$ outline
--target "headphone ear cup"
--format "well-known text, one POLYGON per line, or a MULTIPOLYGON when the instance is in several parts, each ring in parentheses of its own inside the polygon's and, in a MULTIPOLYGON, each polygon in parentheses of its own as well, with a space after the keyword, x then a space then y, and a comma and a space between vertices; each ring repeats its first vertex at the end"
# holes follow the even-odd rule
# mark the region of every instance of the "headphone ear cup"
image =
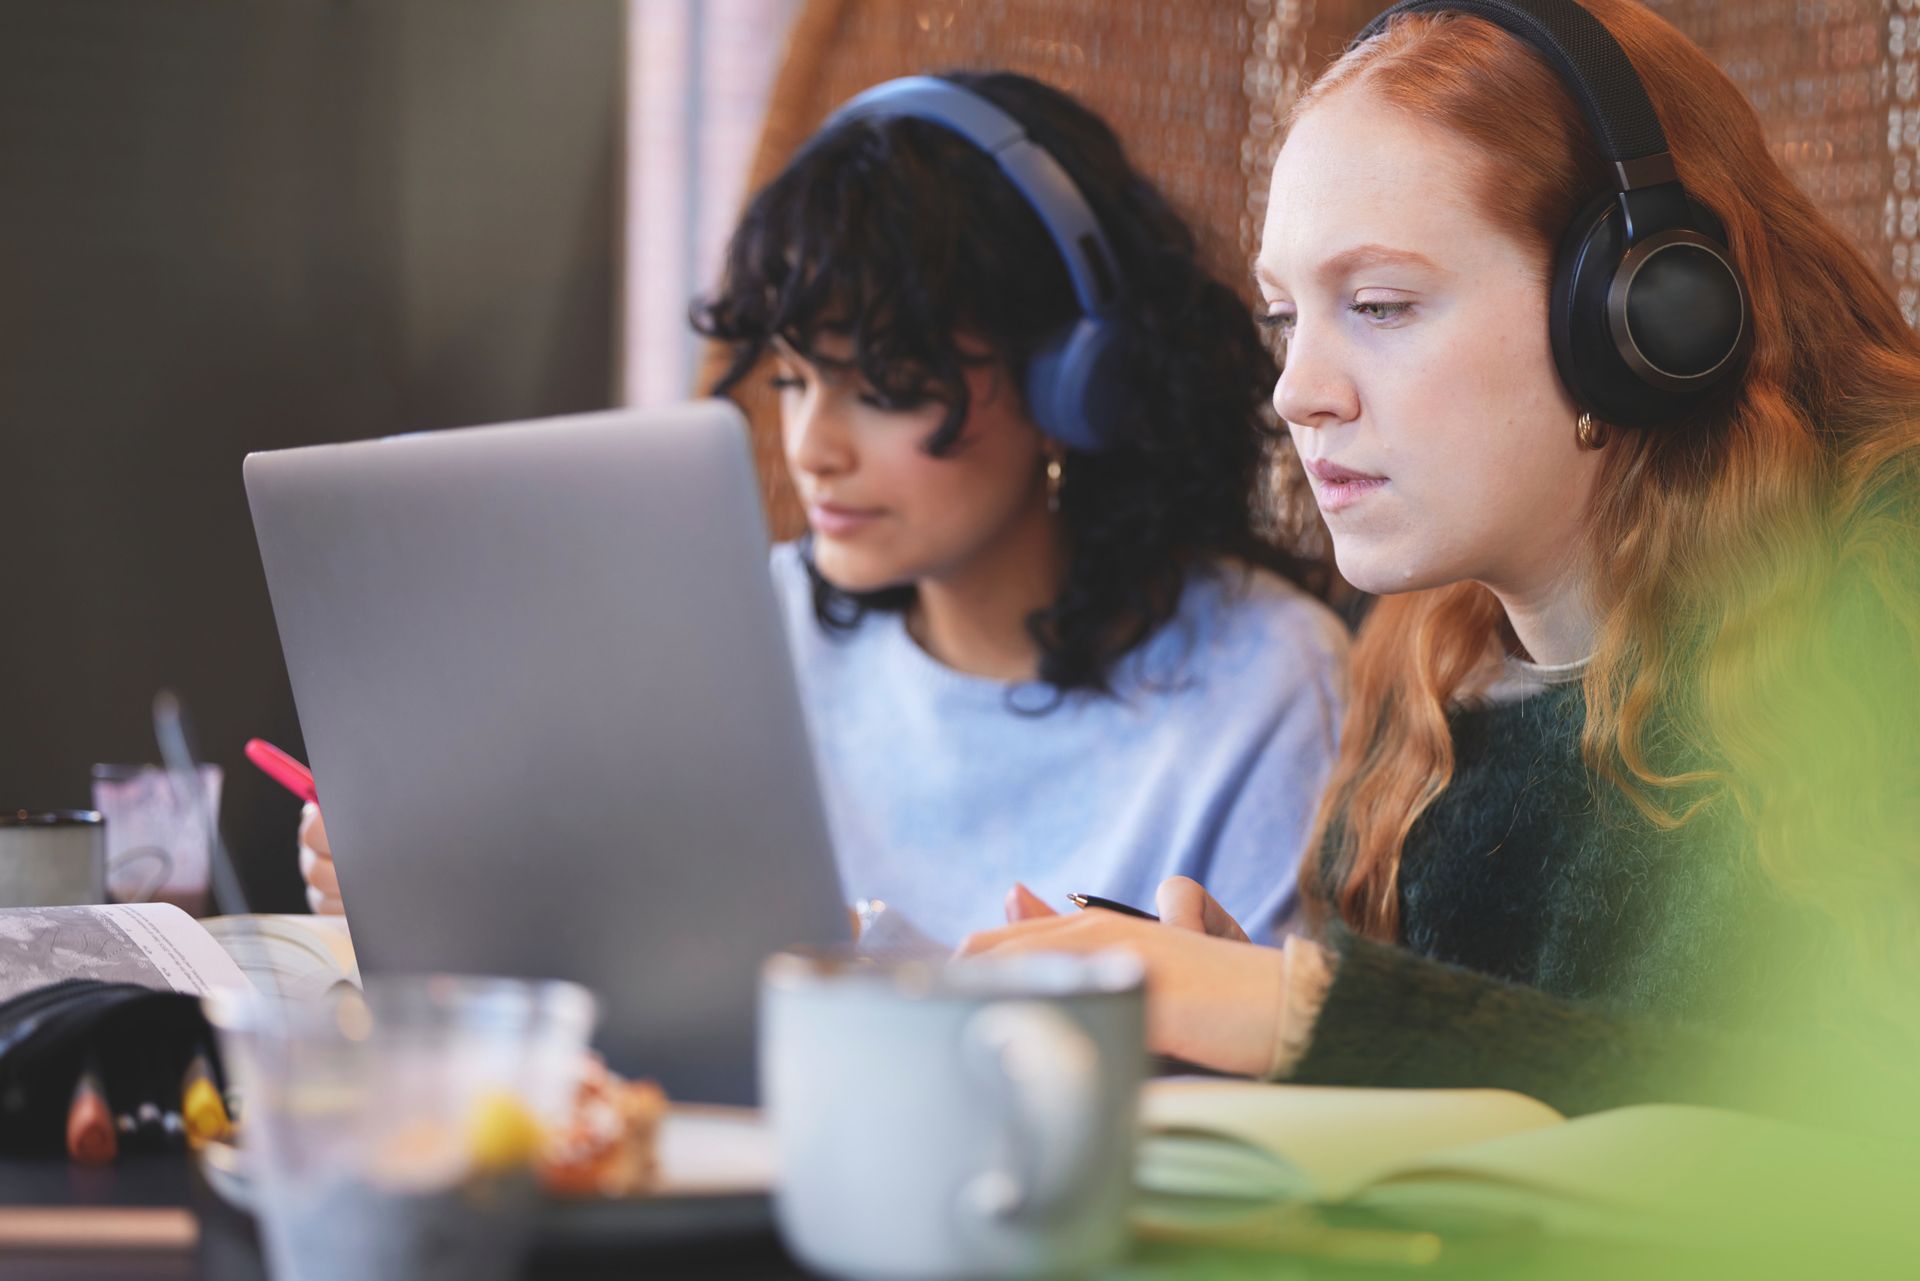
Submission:
POLYGON ((1079 452, 1100 452, 1110 443, 1111 430, 1129 404, 1126 329, 1121 323, 1083 316, 1030 358, 1025 382, 1028 413, 1043 434, 1079 452))
POLYGON ((1617 352, 1607 322, 1607 303, 1611 282, 1625 250, 1624 220, 1617 196, 1609 192, 1593 200, 1570 225, 1556 258, 1550 305, 1550 331, 1557 370, 1576 402, 1609 424, 1625 427, 1644 426, 1662 420, 1670 399, 1643 384, 1617 352))
POLYGON ((1697 228, 1657 234, 1635 249, 1635 261, 1626 264, 1624 220, 1618 195, 1609 192, 1589 204, 1570 226, 1556 259, 1550 306, 1550 332, 1557 369, 1576 402, 1608 423, 1624 427, 1658 427, 1682 420, 1738 377, 1752 343, 1745 298, 1728 256, 1717 220, 1698 202, 1688 202, 1697 228))

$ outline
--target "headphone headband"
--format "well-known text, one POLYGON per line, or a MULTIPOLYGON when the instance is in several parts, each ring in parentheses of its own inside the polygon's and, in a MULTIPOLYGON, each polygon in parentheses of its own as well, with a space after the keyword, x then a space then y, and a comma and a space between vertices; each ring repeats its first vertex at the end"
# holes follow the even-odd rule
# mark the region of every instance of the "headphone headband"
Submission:
POLYGON ((1028 356, 1024 387, 1027 407, 1041 433, 1074 449, 1093 453, 1110 447, 1114 425, 1125 420, 1133 397, 1129 356, 1132 330, 1118 306, 1124 291, 1119 262, 1089 202, 1058 160, 1030 137, 1020 121, 982 95, 950 81, 930 76, 912 76, 886 82, 857 95, 831 115, 819 133, 859 118, 909 117, 943 127, 989 156, 1042 224, 1065 268, 1082 314, 1040 343, 1028 356))
POLYGON ((951 82, 933 76, 910 76, 889 81, 862 92, 835 111, 820 132, 857 118, 897 116, 923 120, 951 130, 990 156, 1033 210, 1057 247, 1084 315, 1100 318, 1114 309, 1120 292, 1116 261, 1091 207, 1059 162, 1042 147, 1032 141, 1020 122, 985 98, 951 82))
POLYGON ((1378 33, 1400 14, 1452 12, 1483 19, 1504 29, 1539 52, 1573 94, 1609 167, 1615 189, 1620 193, 1629 245, 1660 232, 1691 223, 1684 195, 1667 185, 1679 183, 1665 134, 1641 80, 1623 50, 1605 26, 1580 4, 1558 0, 1403 0, 1377 16, 1353 41, 1356 45, 1378 33))
MULTIPOLYGON (((1669 148, 1661 124, 1639 78, 1617 41, 1599 20, 1577 3, 1539 3, 1534 0, 1405 0, 1380 14, 1353 40, 1356 45, 1379 33, 1392 19, 1410 12, 1455 12, 1493 22, 1538 50, 1571 88, 1598 141, 1603 157, 1613 165, 1631 165, 1668 154, 1669 148)), ((1622 182, 1622 188, 1648 185, 1648 181, 1622 182)))

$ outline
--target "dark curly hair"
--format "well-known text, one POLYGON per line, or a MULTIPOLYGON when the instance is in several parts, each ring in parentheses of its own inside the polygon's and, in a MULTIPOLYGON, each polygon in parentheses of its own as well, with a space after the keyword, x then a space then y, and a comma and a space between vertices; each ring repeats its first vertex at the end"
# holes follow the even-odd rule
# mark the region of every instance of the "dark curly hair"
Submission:
MULTIPOLYGON (((1319 589, 1318 569, 1260 532, 1266 468, 1277 437, 1267 404, 1278 370, 1246 304, 1198 263, 1194 234, 1149 181, 1131 166, 1117 137, 1101 119, 1063 92, 1018 74, 948 73, 942 77, 986 98, 1011 115, 1068 171, 1097 215, 1121 267, 1133 388, 1123 420, 1105 425, 1109 449, 1067 453, 1059 504, 1068 560, 1059 597, 1026 620, 1040 653, 1039 676, 1059 694, 1078 688, 1106 692, 1113 664, 1174 615, 1189 574, 1217 558, 1239 558, 1319 589)), ((1022 387, 1031 354, 1080 314, 1065 266, 1036 214, 988 156, 941 126, 910 118, 872 117, 847 121, 818 135, 752 200, 730 243, 722 283, 692 309, 697 331, 732 344, 735 356, 714 389, 722 394, 748 376, 777 337, 817 364, 815 339, 826 331, 852 339, 852 366, 887 404, 906 408, 938 400, 948 410, 923 447, 937 457, 952 447, 969 413, 965 368, 980 360, 957 347, 956 333, 985 341, 1022 387)), ((817 618, 827 629, 851 629, 871 610, 902 611, 915 600, 912 585, 850 594, 825 581, 806 555, 817 618)))

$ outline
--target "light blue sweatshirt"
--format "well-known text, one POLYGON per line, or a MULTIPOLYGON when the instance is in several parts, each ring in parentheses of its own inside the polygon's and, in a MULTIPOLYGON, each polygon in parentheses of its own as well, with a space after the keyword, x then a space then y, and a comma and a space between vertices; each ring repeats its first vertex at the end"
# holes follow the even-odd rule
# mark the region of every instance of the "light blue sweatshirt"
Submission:
POLYGON ((1077 692, 1043 715, 1021 713, 1053 695, 1044 684, 1011 685, 956 672, 931 657, 909 636, 901 614, 872 612, 851 632, 828 632, 814 617, 808 578, 796 544, 775 547, 772 562, 812 736, 844 890, 850 899, 881 899, 921 932, 946 945, 1003 922, 1003 897, 1018 880, 1063 912, 1070 892, 1097 895, 1150 909, 1160 880, 1181 873, 1205 884, 1257 941, 1268 938, 1292 908, 1298 863, 1332 762, 1344 695, 1347 632, 1331 610, 1276 574, 1234 567, 1191 576, 1175 617, 1118 664, 1111 680, 1118 697, 1077 692))

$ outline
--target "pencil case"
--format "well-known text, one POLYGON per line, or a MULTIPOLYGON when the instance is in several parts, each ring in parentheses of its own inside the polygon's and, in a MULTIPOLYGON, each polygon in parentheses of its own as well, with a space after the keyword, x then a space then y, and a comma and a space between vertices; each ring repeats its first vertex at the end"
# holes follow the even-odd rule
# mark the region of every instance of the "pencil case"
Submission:
POLYGON ((117 1152, 185 1147, 185 1128, 181 1120, 182 1093, 191 1067, 201 1057, 215 1087, 224 1094, 225 1082, 213 1037, 195 996, 132 984, 89 979, 68 979, 17 995, 0 1004, 0 1157, 55 1157, 68 1153, 68 1126, 82 1072, 89 1072, 111 1118, 117 1152))

